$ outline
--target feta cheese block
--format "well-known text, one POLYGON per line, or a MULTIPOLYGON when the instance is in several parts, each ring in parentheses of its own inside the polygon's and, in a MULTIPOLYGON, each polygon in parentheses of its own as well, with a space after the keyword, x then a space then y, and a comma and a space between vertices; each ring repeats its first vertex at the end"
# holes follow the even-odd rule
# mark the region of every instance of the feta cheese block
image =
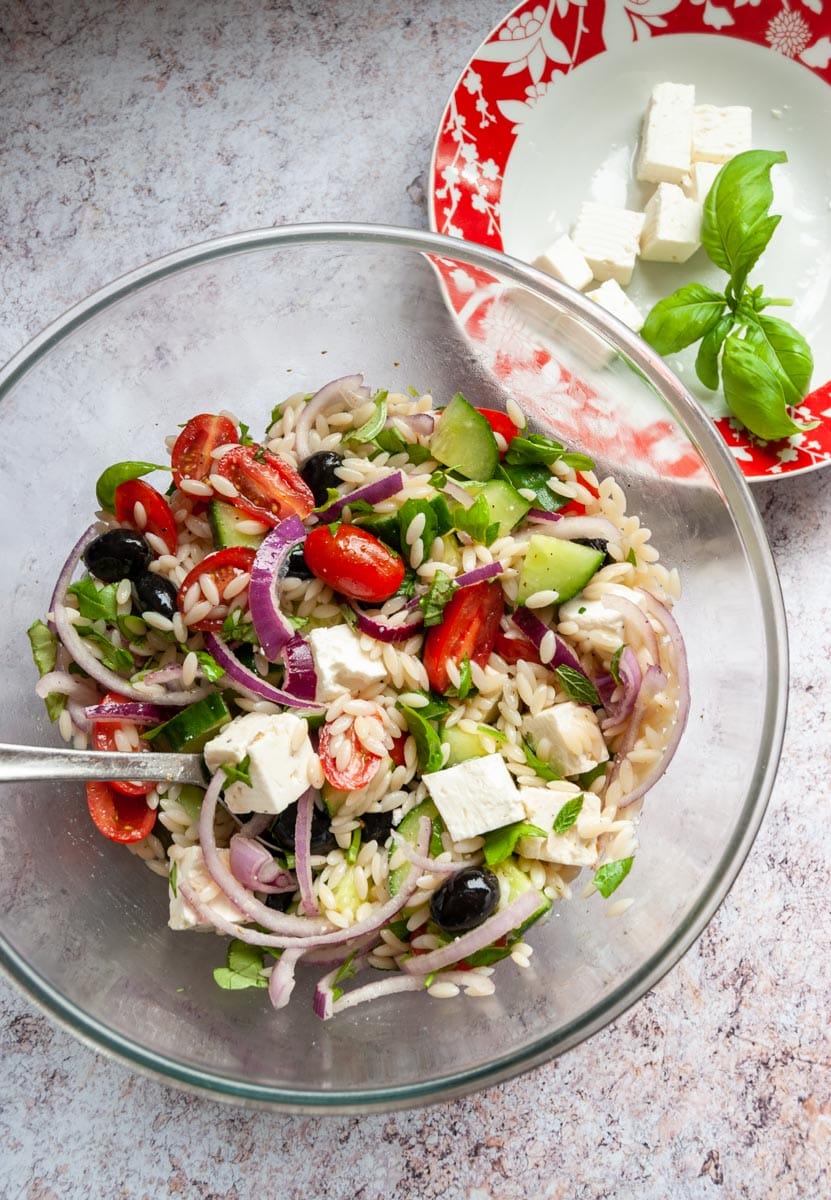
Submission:
POLYGON ((614 279, 623 286, 631 281, 645 214, 626 209, 585 201, 581 206, 572 234, 574 244, 586 259, 595 278, 600 281, 614 279))
POLYGON ((703 206, 707 196, 723 164, 700 161, 692 163, 690 173, 684 180, 683 187, 686 195, 699 204, 703 206))
POLYGON ((602 283, 600 287, 586 293, 587 297, 591 299, 618 318, 635 332, 639 332, 644 324, 645 318, 638 308, 629 298, 616 280, 612 279, 602 283))
POLYGON ((601 634, 610 639, 617 645, 624 640, 624 621, 622 615, 615 610, 604 605, 601 600, 588 600, 579 595, 559 606, 558 614, 558 624, 573 623, 578 633, 589 634, 601 634))
POLYGON ((357 695, 363 688, 386 679, 386 669, 380 659, 373 659, 361 645, 360 636, 344 623, 339 626, 314 628, 305 637, 311 649, 317 673, 316 701, 327 703, 348 692, 357 695))
POLYGON ((231 784, 223 791, 228 810, 237 813, 257 812, 277 815, 294 803, 309 786, 308 776, 310 763, 315 755, 308 734, 308 722, 291 713, 271 714, 252 713, 235 719, 207 744, 204 751, 206 765, 214 772, 223 765, 238 765, 248 756, 251 787, 239 780, 231 784))
POLYGON ((668 182, 680 184, 685 174, 689 172, 692 158, 693 124, 695 101, 695 86, 665 82, 654 85, 642 126, 641 143, 636 172, 638 180, 655 183, 668 182))
POLYGON ((592 270, 585 258, 570 236, 566 234, 558 238, 540 255, 534 260, 533 265, 563 283, 580 292, 589 285, 593 278, 592 270))
POLYGON ((712 105, 695 105, 693 115, 692 160, 723 164, 739 153, 750 149, 752 140, 752 109, 744 106, 717 107, 712 105))
POLYGON ((647 261, 673 262, 678 263, 686 262, 701 245, 702 207, 698 202, 686 196, 680 186, 661 182, 647 204, 645 212, 645 222, 641 238, 641 257, 647 261))
POLYGON ((581 774, 594 769, 600 763, 608 760, 609 753, 601 732, 598 720, 592 709, 571 700, 543 710, 537 715, 527 714, 522 721, 523 734, 531 743, 537 755, 567 777, 581 774))
POLYGON ((455 766, 424 775, 423 780, 453 840, 459 841, 474 837, 525 818, 525 810, 513 779, 500 754, 493 754, 467 760, 455 766))
POLYGON ((546 831, 551 830, 547 837, 526 836, 518 840, 516 849, 519 854, 527 858, 534 858, 570 866, 592 866, 597 862, 598 852, 593 838, 587 843, 580 834, 576 823, 563 834, 554 834, 552 826, 563 805, 581 793, 576 786, 565 790, 568 785, 560 785, 564 790, 553 790, 546 788, 523 787, 518 790, 525 809, 528 822, 546 831))
MULTIPOLYGON (((171 849, 171 867, 176 866, 176 892, 169 886, 169 927, 174 930, 207 929, 214 927, 200 921, 197 915, 183 897, 179 885, 184 883, 196 893, 201 901, 220 918, 238 924, 246 923, 249 919, 234 906, 215 882, 206 867, 201 848, 198 844, 184 848, 176 846, 171 849)), ((230 853, 228 849, 219 849, 218 853, 226 866, 230 869, 229 861, 230 853)))

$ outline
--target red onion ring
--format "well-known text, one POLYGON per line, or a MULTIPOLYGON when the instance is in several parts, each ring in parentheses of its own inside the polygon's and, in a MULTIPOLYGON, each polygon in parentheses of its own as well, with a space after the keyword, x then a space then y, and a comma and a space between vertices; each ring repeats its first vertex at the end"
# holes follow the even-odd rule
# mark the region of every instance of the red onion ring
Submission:
POLYGON ((310 844, 315 791, 309 787, 298 799, 295 826, 295 844, 296 872, 300 896, 300 909, 308 915, 320 915, 320 910, 314 894, 312 871, 310 861, 310 844))
POLYGON ((600 539, 608 542, 619 540, 622 536, 621 531, 608 519, 597 516, 561 516, 552 522, 549 518, 556 514, 545 514, 543 518, 530 516, 541 510, 531 510, 525 518, 548 527, 538 531, 553 537, 565 540, 590 539, 600 539))
POLYGON ((214 634, 204 633, 205 646, 217 662, 226 671, 228 684, 241 694, 252 699, 264 699, 281 706, 296 708, 311 712, 322 712, 324 707, 277 688, 248 669, 239 661, 225 642, 214 634))
POLYGON ((403 838, 395 842, 396 851, 400 851, 404 858, 411 864, 418 867, 423 873, 444 874, 453 874, 468 864, 460 861, 452 862, 447 861, 439 862, 429 856, 419 855, 407 841, 403 838))
POLYGON ((526 515, 526 520, 535 523, 557 522, 561 521, 565 518, 557 512, 536 508, 531 508, 526 515))
POLYGON ((87 718, 98 723, 119 723, 123 721, 129 721, 137 725, 153 725, 167 720, 169 715, 162 706, 152 703, 127 702, 122 704, 99 704, 87 706, 84 711, 87 718))
POLYGON ((317 675, 312 651, 306 640, 298 634, 293 634, 291 640, 283 646, 282 655, 285 671, 283 683, 285 691, 299 700, 314 702, 317 690, 317 675))
POLYGON ((388 624, 377 616, 365 612, 358 606, 357 602, 353 602, 352 607, 357 617, 357 627, 359 631, 379 641, 386 643, 393 643, 405 641, 420 632, 423 621, 423 615, 419 612, 413 615, 411 619, 398 625, 388 624))
POLYGON ((304 955, 304 950, 286 949, 272 968, 269 979, 268 992, 269 998, 274 1008, 278 1010, 287 1006, 295 986, 295 971, 297 964, 304 955))
MULTIPOLYGON (((512 615, 513 622, 532 642, 538 651, 543 639, 550 630, 538 616, 531 610, 521 606, 512 615)), ((553 656, 546 665, 549 670, 553 671, 560 666, 566 666, 578 672, 587 678, 589 677, 577 658, 565 642, 559 635, 555 633, 555 651, 553 656)))
POLYGON ((626 646, 621 654, 618 665, 618 671, 621 681, 619 698, 615 701, 603 702, 608 716, 601 722, 601 730, 608 735, 619 729, 631 715, 642 683, 642 675, 637 657, 630 646, 626 646))
POLYGON ((602 603, 620 613, 624 619, 624 626, 629 628, 628 640, 644 646, 652 662, 658 665, 659 659, 658 641, 647 615, 637 602, 629 599, 617 592, 603 592, 602 603))
POLYGON ((339 518, 343 508, 357 500, 362 500, 373 505, 389 498, 401 491, 404 486, 404 477, 401 471, 396 471, 369 484, 362 486, 335 500, 325 511, 315 514, 320 524, 327 524, 335 521, 339 518))
POLYGON ((317 418, 338 403, 343 403, 349 394, 364 400, 370 399, 371 394, 369 389, 363 385, 363 374, 355 374, 338 378, 326 384, 306 403, 301 411, 295 426, 295 450, 300 463, 312 454, 309 442, 309 435, 317 418))
POLYGON ((447 478, 441 490, 446 494, 459 503, 466 509, 470 508, 474 502, 474 498, 468 490, 455 480, 447 478))
POLYGON ((460 589, 480 582, 494 578, 503 573, 504 568, 501 562, 496 561, 481 566, 457 576, 454 581, 460 589))
POLYGON ((546 903, 544 897, 532 888, 490 917, 475 929, 458 937, 448 944, 428 953, 415 955, 403 961, 402 970, 411 975, 424 976, 456 963, 470 955, 489 946, 500 938, 517 929, 542 906, 546 903))
POLYGON ((259 892, 265 894, 282 894, 288 891, 295 891, 297 884, 295 878, 289 873, 280 868, 271 855, 257 840, 237 832, 231 837, 229 849, 229 864, 231 872, 239 883, 253 892, 259 892), (268 879, 265 873, 270 870, 274 871, 272 878, 268 879))
POLYGON ((251 573, 249 588, 249 611, 260 645, 267 659, 274 662, 283 648, 295 635, 294 629, 282 612, 280 606, 280 587, 285 566, 289 555, 296 545, 302 542, 307 534, 300 517, 292 514, 269 531, 257 551, 251 573))

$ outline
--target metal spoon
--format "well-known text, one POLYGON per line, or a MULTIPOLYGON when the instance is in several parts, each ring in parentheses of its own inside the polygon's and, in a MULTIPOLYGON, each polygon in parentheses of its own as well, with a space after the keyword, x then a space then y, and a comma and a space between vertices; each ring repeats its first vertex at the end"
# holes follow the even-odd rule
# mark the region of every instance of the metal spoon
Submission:
POLYGON ((209 777, 201 754, 173 753, 93 751, 0 744, 0 782, 39 780, 145 780, 172 783, 189 783, 205 786, 209 777))

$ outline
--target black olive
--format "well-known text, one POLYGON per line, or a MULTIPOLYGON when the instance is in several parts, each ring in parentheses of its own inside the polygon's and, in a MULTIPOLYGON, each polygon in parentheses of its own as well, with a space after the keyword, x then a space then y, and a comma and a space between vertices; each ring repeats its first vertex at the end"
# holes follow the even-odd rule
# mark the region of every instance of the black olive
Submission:
POLYGON ((109 530, 95 538, 84 551, 83 560, 89 572, 105 583, 120 581, 125 578, 134 579, 146 570, 153 556, 151 548, 145 538, 135 531, 120 528, 109 530))
MULTIPOLYGON (((261 836, 263 841, 284 851, 295 853, 295 826, 297 815, 297 804, 295 803, 284 810, 261 836)), ((318 855, 327 853, 337 847, 337 841, 331 830, 328 815, 315 806, 313 810, 310 846, 311 853, 318 855)))
POLYGON ((290 890, 285 892, 275 893, 268 894, 265 899, 266 906, 280 912, 286 912, 293 898, 293 894, 290 890))
POLYGON ((301 544, 293 549, 287 559, 287 575, 303 580, 308 580, 314 578, 313 573, 307 565, 301 544))
POLYGON ((607 547, 608 543, 607 539, 601 538, 586 538, 582 539, 572 539, 576 543, 603 553, 608 561, 607 547))
POLYGON ((495 910, 500 896, 499 882, 493 872, 485 868, 467 867, 448 878, 433 895, 430 905, 431 917, 442 929, 450 933, 461 933, 475 928, 484 922, 495 910))
POLYGON ((392 812, 366 813, 360 818, 363 826, 365 841, 375 840, 382 846, 391 832, 392 824, 392 812))
POLYGON ((305 461, 300 470, 301 476, 312 492, 317 507, 325 502, 330 488, 336 488, 343 482, 336 473, 342 462, 341 456, 332 451, 321 451, 312 455, 305 461))
POLYGON ((177 590, 171 582, 162 576, 148 571, 137 576, 133 581, 133 586, 139 612, 153 611, 169 619, 173 618, 177 611, 177 590))

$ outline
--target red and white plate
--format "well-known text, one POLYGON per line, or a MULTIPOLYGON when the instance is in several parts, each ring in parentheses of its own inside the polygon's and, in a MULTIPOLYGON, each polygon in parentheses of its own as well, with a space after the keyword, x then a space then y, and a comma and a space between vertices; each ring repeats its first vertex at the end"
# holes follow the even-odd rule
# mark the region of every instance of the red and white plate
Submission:
MULTIPOLYGON (((752 276, 769 294, 795 298, 792 309, 779 311, 807 337, 815 356, 814 389, 796 412, 797 420, 820 420, 818 428, 780 442, 761 442, 728 416, 721 397, 705 390, 694 375, 692 350, 669 358, 672 367, 713 418, 746 477, 760 481, 831 464, 831 153, 831 15, 820 0, 549 0, 545 3, 521 3, 494 29, 464 69, 445 109, 436 139, 430 176, 431 228, 532 261, 558 234, 569 231, 582 201, 588 199, 642 209, 650 190, 635 180, 633 167, 642 115, 653 85, 664 80, 695 84, 698 102, 719 105, 745 104, 753 108, 753 145, 787 151, 789 162, 774 172, 774 209, 784 217, 752 276)), ((628 293, 642 311, 693 278, 721 289, 725 278, 700 250, 686 265, 639 263, 628 293)), ((458 315, 471 310, 469 293, 447 287, 448 297, 458 315)))

